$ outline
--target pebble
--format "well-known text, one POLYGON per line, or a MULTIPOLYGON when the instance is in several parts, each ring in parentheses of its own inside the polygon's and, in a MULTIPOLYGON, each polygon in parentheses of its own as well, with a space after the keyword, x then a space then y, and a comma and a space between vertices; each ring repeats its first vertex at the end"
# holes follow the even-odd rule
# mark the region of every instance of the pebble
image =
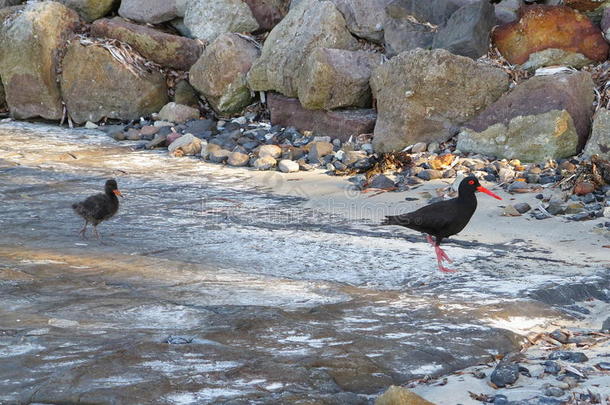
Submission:
POLYGON ((549 203, 549 204, 546 208, 547 211, 552 215, 560 215, 565 213, 566 212, 566 208, 564 204, 561 200, 556 199, 552 199, 549 203))
POLYGON ((84 126, 87 129, 97 129, 98 127, 98 125, 90 121, 87 121, 84 126))
POLYGON ((429 144, 428 143, 427 150, 430 153, 436 153, 440 151, 440 147, 439 143, 435 142, 433 142, 429 144))
POLYGON ((514 208, 521 214, 525 213, 531 210, 531 206, 527 203, 523 202, 524 203, 518 203, 514 205, 514 208))
POLYGON ((561 388, 552 386, 544 389, 544 395, 552 397, 560 397, 564 395, 564 391, 561 388))
POLYGON ((333 153, 333 145, 329 142, 321 141, 317 141, 309 144, 309 148, 308 161, 310 163, 320 163, 322 158, 328 155, 333 153))
POLYGON ((608 317, 603 323, 601 329, 603 331, 610 331, 610 317, 608 317))
POLYGON ((253 166, 255 168, 260 171, 269 170, 274 167, 275 167, 277 162, 276 159, 270 156, 266 156, 264 157, 260 157, 254 161, 253 166))
POLYGON ((287 173, 298 172, 300 168, 298 163, 294 161, 286 159, 284 159, 279 161, 278 167, 281 172, 287 173))
POLYGON ((509 205, 505 207, 502 213, 502 216, 520 216, 521 214, 513 205, 509 205))
POLYGON ((556 351, 551 353, 548 357, 549 360, 562 360, 571 362, 575 363, 579 363, 588 361, 588 357, 584 353, 580 352, 560 351, 556 351))
POLYGON ((420 153, 426 151, 427 147, 427 144, 424 142, 419 142, 415 144, 414 144, 411 150, 412 153, 420 153))
POLYGON ((373 145, 370 143, 365 143, 367 144, 363 144, 360 149, 363 151, 364 151, 369 154, 372 154, 374 151, 373 145))
POLYGON ((265 145, 261 146, 258 152, 258 157, 260 158, 271 157, 275 159, 279 158, 282 154, 282 150, 279 146, 275 145, 265 145))
POLYGON ((227 163, 231 166, 238 167, 242 167, 248 165, 249 161, 249 155, 238 151, 233 151, 228 157, 228 161, 227 163))
POLYGON ((492 373, 490 377, 491 382, 498 387, 504 387, 507 385, 511 385, 515 383, 519 377, 519 368, 518 364, 514 363, 504 363, 500 362, 496 367, 492 373))
POLYGON ((576 214, 582 212, 584 209, 584 204, 581 202, 572 202, 574 203, 569 203, 566 208, 565 211, 566 214, 576 214))
POLYGON ((434 179, 439 179, 443 177, 443 173, 441 171, 432 169, 424 169, 417 174, 418 177, 426 181, 434 179))
POLYGON ((551 360, 547 360, 544 364, 545 368, 544 367, 544 372, 549 374, 556 375, 561 371, 561 366, 556 362, 551 360))
POLYGON ((165 121, 161 120, 157 121, 153 124, 156 127, 170 127, 174 125, 172 122, 165 121))
POLYGON ((610 362, 602 362, 595 365, 600 369, 606 371, 610 371, 610 362))
POLYGON ((208 151, 209 149, 208 157, 211 162, 216 163, 224 163, 228 158, 231 153, 230 151, 221 148, 209 150, 210 146, 212 146, 213 145, 208 145, 208 151))
POLYGON ((553 331, 548 335, 552 338, 563 344, 564 344, 568 343, 569 337, 569 335, 561 330, 557 329, 553 331))
POLYGON ((383 189, 387 189, 391 188, 395 186, 395 182, 391 179, 385 175, 381 174, 376 174, 371 180, 368 185, 368 187, 373 188, 383 189))

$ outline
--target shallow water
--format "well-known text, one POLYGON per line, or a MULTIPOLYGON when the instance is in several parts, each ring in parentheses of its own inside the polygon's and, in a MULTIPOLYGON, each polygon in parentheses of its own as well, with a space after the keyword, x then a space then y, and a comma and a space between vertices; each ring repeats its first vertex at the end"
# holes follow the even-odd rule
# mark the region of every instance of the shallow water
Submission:
POLYGON ((164 152, 137 151, 96 131, 68 130, 38 124, 0 123, 0 200, 2 204, 0 244, 0 394, 0 403, 71 402, 200 404, 205 403, 324 403, 370 403, 372 396, 390 385, 427 375, 438 375, 489 359, 491 355, 514 349, 522 338, 515 334, 566 316, 549 304, 527 298, 554 285, 590 286, 590 291, 602 291, 609 275, 606 269, 551 259, 549 253, 516 240, 497 245, 462 242, 447 245, 461 272, 446 277, 436 272, 434 258, 424 239, 414 234, 303 207, 304 198, 271 195, 267 188, 257 187, 244 173, 190 158, 172 159, 164 152), (70 208, 71 203, 101 189, 107 177, 115 177, 125 196, 117 217, 99 226, 103 241, 78 239, 81 223, 70 208))

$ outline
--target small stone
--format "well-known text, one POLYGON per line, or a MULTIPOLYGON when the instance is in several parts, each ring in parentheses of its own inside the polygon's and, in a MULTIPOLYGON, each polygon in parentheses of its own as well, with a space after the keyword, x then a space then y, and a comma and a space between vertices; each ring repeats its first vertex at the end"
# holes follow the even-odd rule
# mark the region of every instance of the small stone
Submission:
POLYGON ((502 216, 520 216, 521 214, 513 205, 509 205, 505 207, 502 213, 502 216))
POLYGON ((568 386, 570 389, 575 388, 577 387, 579 383, 578 379, 570 376, 566 376, 561 380, 565 383, 569 385, 568 386))
POLYGON ((596 367, 599 369, 605 371, 610 371, 610 362, 601 362, 596 365, 596 367))
POLYGON ((178 157, 183 156, 191 155, 191 156, 200 154, 201 150, 202 141, 191 134, 185 134, 170 144, 168 148, 170 155, 178 157))
POLYGON ((156 134, 152 140, 148 142, 145 146, 146 149, 153 149, 157 147, 163 146, 166 143, 167 139, 167 135, 157 134, 156 134))
POLYGON ((501 395, 496 395, 493 400, 493 405, 508 405, 509 403, 508 399, 505 395, 499 394, 501 395))
POLYGON ((258 154, 259 158, 271 157, 274 159, 281 157, 282 153, 282 149, 279 146, 275 145, 264 145, 260 147, 258 154))
POLYGON ((174 126, 174 123, 162 120, 158 120, 160 121, 155 121, 155 123, 153 125, 156 127, 170 127, 174 126))
POLYGON ((508 189, 509 192, 517 192, 519 193, 528 192, 532 189, 532 185, 527 183, 523 181, 513 181, 515 182, 511 183, 508 189))
POLYGON ((427 150, 427 144, 424 142, 419 142, 415 144, 414 144, 411 150, 412 153, 419 153, 423 152, 427 150))
POLYGON ((360 149, 363 151, 364 151, 369 154, 371 154, 375 151, 374 150, 373 144, 369 143, 364 143, 366 144, 361 145, 360 149))
POLYGON ((159 118, 162 120, 171 122, 176 123, 183 123, 190 120, 199 118, 199 110, 195 108, 173 102, 170 102, 161 109, 159 113, 159 118))
POLYGON ((518 364, 514 363, 504 363, 500 362, 496 367, 492 373, 490 379, 492 383, 499 387, 504 387, 515 383, 519 377, 519 368, 518 364))
POLYGON ((276 166, 276 162, 277 163, 276 159, 271 156, 266 156, 264 157, 260 157, 254 161, 253 166, 255 168, 258 170, 262 171, 269 170, 276 166))
POLYGON ((557 329, 553 331, 548 335, 552 338, 563 344, 564 344, 568 343, 569 337, 569 335, 561 330, 557 329))
POLYGON ((126 134, 123 132, 115 132, 112 136, 115 140, 120 141, 126 140, 126 134))
POLYGON ((501 183, 505 183, 509 182, 513 180, 515 176, 515 171, 511 168, 507 167, 505 168, 501 168, 498 173, 499 180, 501 183))
POLYGON ((362 159, 367 159, 367 155, 366 152, 362 151, 346 151, 342 160, 342 163, 347 164, 345 165, 350 166, 362 159))
POLYGON ((473 371, 473 376, 478 379, 482 379, 486 378, 486 374, 484 372, 480 371, 475 371, 474 373, 473 371))
POLYGON ((580 182, 575 185, 574 190, 574 194, 579 195, 585 195, 591 193, 595 191, 595 187, 592 183, 588 182, 580 182))
POLYGON ((439 179, 443 177, 443 173, 442 172, 438 170, 428 169, 424 169, 417 174, 417 177, 427 181, 435 179, 439 179))
POLYGON ((230 151, 225 149, 219 148, 215 148, 210 150, 210 145, 208 145, 208 157, 211 162, 216 163, 223 163, 227 161, 229 156, 231 153, 230 151))
POLYGON ((161 130, 159 129, 161 128, 150 125, 146 125, 142 127, 139 132, 142 136, 151 136, 156 134, 161 130))
POLYGON ((370 188, 385 189, 389 189, 395 187, 395 182, 386 176, 382 174, 376 174, 370 181, 367 187, 370 188))
POLYGON ((97 129, 98 127, 98 125, 90 121, 87 121, 84 126, 87 129, 97 129))
POLYGON ((127 140, 134 141, 138 141, 142 139, 142 137, 140 133, 137 129, 133 128, 132 128, 128 130, 125 135, 127 140))
POLYGON ((556 199, 549 200, 549 204, 546 208, 546 210, 552 215, 561 215, 565 213, 566 209, 566 207, 564 203, 560 200, 556 199))
POLYGON ((569 220, 576 221, 584 221, 588 220, 593 219, 596 217, 595 213, 586 212, 582 212, 573 215, 568 218, 569 220))
POLYGON ((603 322, 601 330, 604 331, 610 331, 610 317, 609 317, 603 322))
POLYGON ((560 351, 556 351, 551 353, 548 357, 549 360, 562 360, 571 362, 575 363, 579 363, 588 361, 588 357, 584 353, 580 352, 560 351))
POLYGON ((544 367, 544 372, 549 374, 556 375, 561 371, 561 367, 557 362, 549 360, 548 360, 544 362, 545 369, 544 367))
POLYGON ((527 203, 523 202, 525 203, 520 203, 514 204, 514 208, 520 213, 522 214, 527 212, 531 210, 531 206, 527 203))
POLYGON ((584 209, 584 204, 581 202, 574 202, 569 204, 568 204, 565 211, 566 214, 576 214, 581 213, 584 209))
POLYGON ((560 397, 564 395, 564 391, 560 388, 551 386, 544 389, 544 395, 552 397, 560 397))
POLYGON ((247 154, 235 151, 231 153, 228 157, 228 164, 231 166, 238 167, 242 167, 247 165, 249 161, 249 155, 247 154))
POLYGON ((333 153, 333 146, 330 142, 322 141, 317 141, 309 144, 309 148, 308 161, 310 163, 319 163, 323 157, 333 153))
POLYGON ((287 173, 298 172, 299 170, 299 164, 296 162, 291 160, 285 159, 279 161, 278 167, 281 172, 287 173))

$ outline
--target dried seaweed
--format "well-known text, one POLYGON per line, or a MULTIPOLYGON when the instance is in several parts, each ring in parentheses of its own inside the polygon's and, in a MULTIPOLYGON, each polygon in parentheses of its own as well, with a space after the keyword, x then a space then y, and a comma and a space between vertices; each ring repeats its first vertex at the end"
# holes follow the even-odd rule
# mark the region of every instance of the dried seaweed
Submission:
POLYGON ((573 190, 577 183, 589 182, 594 185, 596 189, 600 188, 606 185, 610 184, 610 161, 601 158, 597 155, 593 155, 590 160, 581 162, 574 174, 565 178, 557 184, 562 190, 573 190))
POLYGON ((595 85, 596 101, 595 100, 596 111, 602 108, 610 109, 610 62, 605 62, 596 66, 588 66, 581 69, 584 71, 589 71, 592 75, 593 80, 595 85))
POLYGON ((358 174, 364 174, 367 180, 378 174, 396 172, 402 171, 402 170, 411 166, 412 164, 412 159, 410 154, 405 152, 394 152, 390 153, 384 153, 379 155, 375 155, 369 158, 375 160, 371 167, 361 169, 353 168, 349 168, 345 170, 335 172, 336 175, 348 175, 352 176, 358 174))

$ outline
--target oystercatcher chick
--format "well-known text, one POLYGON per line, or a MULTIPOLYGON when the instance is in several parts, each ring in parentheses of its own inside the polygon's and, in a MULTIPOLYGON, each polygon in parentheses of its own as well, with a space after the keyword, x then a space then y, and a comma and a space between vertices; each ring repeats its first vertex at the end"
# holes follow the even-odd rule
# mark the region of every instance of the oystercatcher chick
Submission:
POLYGON ((470 176, 462 180, 459 186, 457 198, 444 201, 437 202, 421 208, 416 211, 395 216, 387 216, 382 225, 397 225, 406 227, 426 234, 427 241, 434 247, 437 258, 438 268, 443 272, 455 272, 443 266, 443 261, 452 262, 446 253, 440 248, 440 244, 443 239, 458 233, 468 224, 477 207, 475 192, 480 191, 500 200, 502 198, 480 185, 476 177, 470 176), (434 235, 435 241, 431 240, 434 235))
POLYGON ((84 227, 80 230, 79 234, 86 239, 86 228, 89 223, 93 224, 94 234, 98 240, 100 236, 96 228, 98 224, 114 216, 118 210, 119 206, 119 201, 117 196, 123 196, 118 189, 117 183, 114 179, 106 180, 105 187, 105 192, 90 196, 83 201, 73 204, 72 207, 77 214, 82 217, 85 221, 84 227))

